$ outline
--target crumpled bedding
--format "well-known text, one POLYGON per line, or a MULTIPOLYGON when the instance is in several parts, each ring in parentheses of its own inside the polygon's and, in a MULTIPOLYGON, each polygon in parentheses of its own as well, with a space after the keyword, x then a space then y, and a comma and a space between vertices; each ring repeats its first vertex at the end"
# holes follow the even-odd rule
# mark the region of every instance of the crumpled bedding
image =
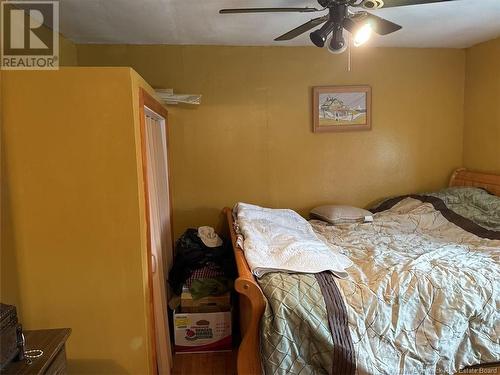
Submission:
POLYGON ((427 194, 436 197, 442 200, 449 209, 487 229, 500 231, 500 197, 491 194, 483 189, 471 187, 451 187, 442 190, 436 193, 427 194))
POLYGON ((347 277, 346 268, 351 266, 352 262, 340 253, 340 248, 335 245, 327 245, 317 237, 310 224, 294 211, 285 209, 271 209, 243 203, 238 203, 235 208, 239 230, 244 237, 243 248, 247 262, 251 270, 257 277, 261 277, 266 273, 279 271, 288 272, 314 273, 324 271, 330 271, 339 277, 347 277))
MULTIPOLYGON (((406 198, 387 210, 374 214, 374 223, 332 226, 324 222, 314 220, 310 222, 315 231, 326 243, 341 247, 343 254, 353 261, 354 265, 348 269, 349 278, 336 280, 347 308, 350 332, 356 354, 357 374, 451 374, 469 365, 500 361, 500 241, 480 238, 451 223, 429 203, 425 203, 413 198, 406 198)), ((260 278, 259 283, 267 299, 266 311, 261 322, 261 345, 263 365, 266 374, 331 374, 333 345, 320 289, 313 275, 272 273, 260 278)))

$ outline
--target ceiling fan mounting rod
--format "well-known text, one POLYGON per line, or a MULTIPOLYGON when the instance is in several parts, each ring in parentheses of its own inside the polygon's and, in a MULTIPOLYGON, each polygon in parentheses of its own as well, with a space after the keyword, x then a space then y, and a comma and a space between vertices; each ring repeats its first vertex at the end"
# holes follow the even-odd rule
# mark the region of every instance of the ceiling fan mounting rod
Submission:
POLYGON ((349 6, 347 5, 352 5, 353 4, 350 4, 360 0, 318 0, 318 2, 321 6, 325 8, 329 8, 343 5, 349 6))
POLYGON ((346 4, 339 4, 337 5, 329 8, 330 18, 330 20, 341 27, 344 20, 348 15, 348 5, 346 4))

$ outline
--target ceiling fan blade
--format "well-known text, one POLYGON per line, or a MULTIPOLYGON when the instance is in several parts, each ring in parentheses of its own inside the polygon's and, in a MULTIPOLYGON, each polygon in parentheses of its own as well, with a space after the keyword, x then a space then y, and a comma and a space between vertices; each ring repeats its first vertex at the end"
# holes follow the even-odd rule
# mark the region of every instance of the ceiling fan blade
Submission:
POLYGON ((369 13, 367 13, 366 19, 371 23, 373 29, 377 34, 382 35, 386 35, 397 31, 403 28, 402 26, 380 17, 369 13))
POLYGON ((406 6, 415 5, 426 4, 443 2, 452 1, 454 0, 384 0, 384 5, 380 8, 382 9, 392 7, 406 6))
POLYGON ((287 7, 289 8, 247 8, 227 9, 223 9, 218 12, 221 14, 227 14, 250 13, 264 13, 285 12, 296 12, 301 13, 316 12, 324 9, 319 9, 311 7, 307 7, 299 8, 287 7))
POLYGON ((317 26, 327 21, 328 19, 328 15, 324 15, 326 16, 319 17, 311 20, 297 27, 278 37, 273 40, 275 41, 283 41, 290 40, 317 26))
MULTIPOLYGON (((402 29, 402 26, 380 17, 370 13, 366 12, 358 12, 349 18, 357 24, 362 23, 368 23, 372 26, 373 31, 380 35, 386 35, 402 29)), ((345 22, 344 26, 348 31, 353 32, 353 27, 349 26, 349 24, 345 22)))

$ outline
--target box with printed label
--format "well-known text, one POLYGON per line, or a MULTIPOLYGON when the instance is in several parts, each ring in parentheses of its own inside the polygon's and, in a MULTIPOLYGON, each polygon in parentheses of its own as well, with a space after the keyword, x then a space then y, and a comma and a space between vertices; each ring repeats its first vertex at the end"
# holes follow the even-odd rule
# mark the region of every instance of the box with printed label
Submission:
POLYGON ((231 350, 232 342, 232 332, 231 311, 225 312, 201 313, 184 313, 174 312, 174 329, 175 349, 176 353, 189 352, 205 352, 231 350))
POLYGON ((228 292, 218 296, 208 296, 195 300, 189 291, 183 291, 181 295, 181 311, 184 313, 202 313, 223 312, 231 310, 230 293, 228 292))

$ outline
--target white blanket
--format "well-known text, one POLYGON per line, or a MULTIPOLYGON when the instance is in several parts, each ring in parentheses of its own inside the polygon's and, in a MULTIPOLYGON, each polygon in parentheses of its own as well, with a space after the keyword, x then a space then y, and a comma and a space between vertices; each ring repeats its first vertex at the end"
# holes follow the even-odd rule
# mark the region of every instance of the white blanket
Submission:
POLYGON ((351 266, 352 262, 345 256, 341 254, 340 247, 333 245, 328 245, 317 237, 310 224, 293 210, 283 209, 271 209, 243 203, 238 203, 235 207, 236 218, 240 233, 244 236, 243 249, 248 264, 254 275, 261 277, 265 274, 271 272, 308 273, 316 273, 324 271, 330 271, 340 278, 344 278, 348 275, 345 269, 351 266))

